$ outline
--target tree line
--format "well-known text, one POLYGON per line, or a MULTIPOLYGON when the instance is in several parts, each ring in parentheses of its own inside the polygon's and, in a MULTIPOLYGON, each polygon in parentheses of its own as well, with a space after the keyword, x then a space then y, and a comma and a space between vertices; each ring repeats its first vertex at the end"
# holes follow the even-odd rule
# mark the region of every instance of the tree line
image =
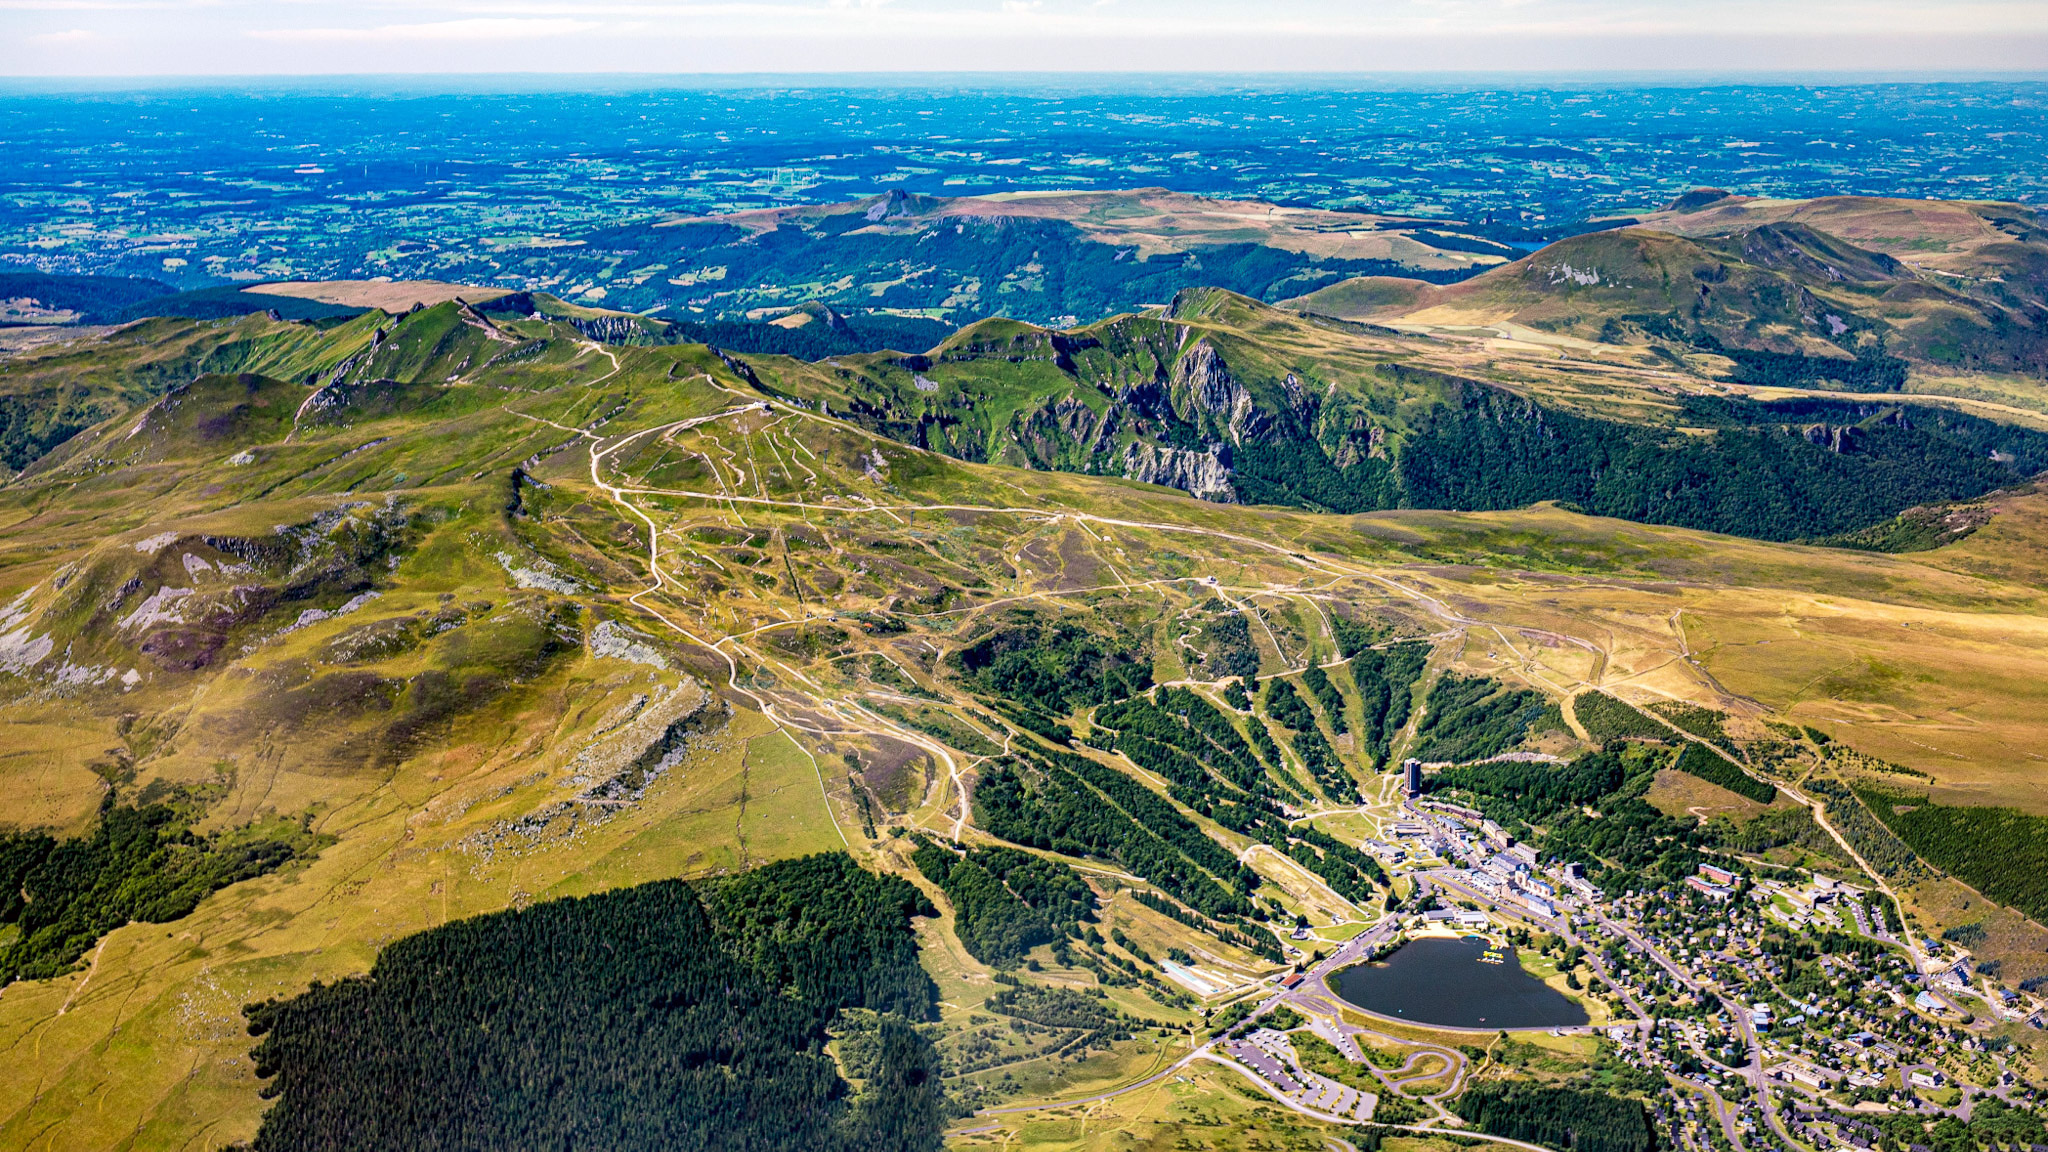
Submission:
POLYGON ((956 933, 971 956, 997 969, 1011 969, 1021 964, 1031 948, 1077 933, 1082 922, 1092 918, 1096 903, 1093 891, 1068 865, 1005 846, 969 847, 943 844, 923 834, 915 834, 917 844, 911 860, 921 873, 940 887, 956 911, 956 933))
POLYGON ((1322 732, 1315 711, 1288 679, 1277 677, 1269 681, 1264 694, 1267 715, 1292 732, 1292 746, 1312 779, 1325 795, 1337 802, 1352 801, 1358 794, 1358 784, 1344 769, 1341 759, 1322 732))
POLYGON ((1946 805, 1923 794, 1907 794, 1874 787, 1857 787, 1854 795, 1923 860, 1982 892, 1988 899, 2016 908, 2035 921, 2048 921, 2048 819, 2005 807, 1946 805))
POLYGON ((1523 507, 1546 499, 1565 502, 1592 514, 1776 540, 1814 539, 1882 523, 1910 506, 1979 496, 2048 468, 2048 435, 1928 407, 1890 405, 1891 420, 1848 400, 1771 403, 1689 400, 1681 421, 1713 431, 1704 437, 1574 415, 1484 384, 1391 364, 1382 370, 1397 379, 1429 378, 1444 388, 1444 404, 1422 411, 1401 438, 1393 461, 1368 456, 1340 470, 1319 443, 1304 437, 1241 446, 1234 458, 1238 487, 1247 501, 1310 505, 1342 513, 1402 507, 1486 510, 1523 507), (1814 425, 1855 426, 1850 437, 1809 440, 1805 430, 1814 425))
POLYGON ((1573 697, 1572 704, 1574 714, 1591 739, 1600 743, 1615 739, 1643 739, 1669 742, 1671 736, 1669 729, 1633 706, 1607 693, 1596 690, 1587 690, 1573 697))
POLYGON ((1646 876, 1673 883, 1693 873, 1704 857, 1700 850, 1705 841, 1697 819, 1669 817, 1643 799, 1659 769, 1669 766, 1674 753, 1656 745, 1616 742, 1581 756, 1563 767, 1529 762, 1497 762, 1446 769, 1427 778, 1430 790, 1460 793, 1495 820, 1522 833, 1547 857, 1582 861, 1598 868, 1597 883, 1611 891, 1643 887, 1646 876))
POLYGON ((206 836, 191 829, 201 813, 197 804, 181 797, 173 803, 121 804, 110 791, 103 800, 92 831, 83 837, 59 839, 38 833, 0 833, 0 924, 15 924, 19 934, 0 954, 0 986, 17 979, 46 979, 70 969, 103 935, 132 921, 162 924, 188 916, 203 898, 228 885, 259 876, 316 852, 325 841, 298 822, 274 821, 206 836))
POLYGON ((1273 781, 1229 719, 1204 698, 1184 688, 1164 688, 1098 710, 1097 721, 1121 725, 1108 746, 1169 780, 1171 794, 1182 803, 1228 829, 1268 845, 1322 877, 1339 894, 1359 904, 1375 896, 1375 885, 1389 882, 1378 861, 1310 825, 1291 825, 1275 801, 1273 781))
POLYGON ((1672 766, 1758 803, 1769 804, 1776 800, 1778 793, 1775 786, 1757 779, 1735 764, 1702 745, 1688 741, 1672 766))
POLYGON ((1137 655, 1112 641, 1066 621, 1047 622, 1027 612, 1008 625, 958 650, 949 660, 970 682, 985 692, 1056 720, 1080 708, 1129 696, 1150 686, 1150 668, 1137 655))
POLYGON ((1658 1144, 1649 1114, 1641 1102, 1590 1089, 1510 1081, 1481 1083, 1466 1091, 1453 1106, 1455 1113, 1484 1132, 1575 1152, 1651 1152, 1658 1144))
POLYGON ((1238 864, 1233 857, 1168 802, 1128 776, 1075 754, 1013 756, 988 767, 973 793, 977 826, 1002 839, 1071 856, 1112 860, 1205 915, 1220 920, 1235 920, 1250 909, 1245 895, 1256 886, 1256 874, 1238 864))
POLYGON ((1467 677, 1447 672, 1432 686, 1409 755, 1427 762, 1463 762, 1491 757, 1517 743, 1543 713, 1546 699, 1534 690, 1512 689, 1490 677, 1467 677))
POLYGON ((1413 691, 1424 675, 1430 652, 1428 643, 1408 640, 1377 649, 1352 630, 1358 627, 1338 618, 1334 619, 1341 651, 1349 660, 1352 677, 1361 700, 1362 726, 1359 735, 1359 749, 1374 771, 1384 771, 1391 756, 1391 742, 1408 721, 1413 705, 1413 691))
POLYGON ((764 1149, 935 1152, 942 1145, 943 1103, 937 1054, 910 1022, 934 1017, 938 990, 917 963, 911 917, 935 912, 910 883, 866 872, 841 853, 786 861, 701 886, 665 881, 464 919, 402 939, 383 950, 369 973, 247 1008, 264 1096, 277 1099, 254 1139, 257 1150, 572 1148, 764 1149), (846 1007, 888 1012, 864 1089, 852 1095, 825 1049, 828 1024, 846 1007))

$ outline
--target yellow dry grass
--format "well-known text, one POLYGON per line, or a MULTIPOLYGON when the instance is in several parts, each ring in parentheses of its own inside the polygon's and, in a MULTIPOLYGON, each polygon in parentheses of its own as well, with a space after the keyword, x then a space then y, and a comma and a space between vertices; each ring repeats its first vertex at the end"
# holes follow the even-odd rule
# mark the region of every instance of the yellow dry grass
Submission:
POLYGON ((244 291, 258 294, 302 298, 348 307, 377 308, 392 314, 405 312, 416 304, 428 306, 459 298, 472 303, 479 303, 507 295, 510 290, 437 281, 332 280, 328 281, 290 281, 248 286, 244 291))

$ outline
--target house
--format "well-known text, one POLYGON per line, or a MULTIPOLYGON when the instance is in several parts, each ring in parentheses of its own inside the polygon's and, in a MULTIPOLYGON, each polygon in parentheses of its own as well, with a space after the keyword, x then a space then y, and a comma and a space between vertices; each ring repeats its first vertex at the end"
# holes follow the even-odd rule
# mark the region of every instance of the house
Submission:
POLYGON ((1939 1071, 1922 1068, 1912 1070, 1908 1078, 1911 1087, 1925 1089, 1937 1089, 1946 1085, 1947 1081, 1945 1076, 1939 1071))
POLYGON ((1698 874, 1685 879, 1688 886, 1714 900, 1725 901, 1733 895, 1733 890, 1728 887, 1710 882, 1698 874))
POLYGON ((1793 1063, 1785 1066, 1783 1071, 1789 1074, 1790 1080, 1816 1089, 1828 1087, 1833 1080, 1821 1071, 1801 1063, 1793 1063))
POLYGON ((1460 910, 1455 917, 1456 921, 1460 927, 1471 929, 1482 929, 1488 926, 1490 919, 1485 913, 1471 910, 1460 910))

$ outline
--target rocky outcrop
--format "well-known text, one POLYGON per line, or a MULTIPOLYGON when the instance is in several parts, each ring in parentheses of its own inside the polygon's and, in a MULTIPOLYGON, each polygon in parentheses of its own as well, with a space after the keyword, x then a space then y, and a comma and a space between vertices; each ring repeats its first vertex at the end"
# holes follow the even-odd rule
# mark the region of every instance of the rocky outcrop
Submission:
POLYGON ((1208 431, 1226 434, 1233 445, 1242 446, 1248 439, 1257 442, 1272 430, 1272 419, 1257 406, 1250 392, 1231 376, 1221 355, 1208 340, 1199 340, 1175 363, 1169 391, 1175 411, 1186 421, 1208 431))
POLYGON ((1823 423, 1807 426, 1803 431, 1803 437, 1809 443, 1838 454, 1853 450, 1859 431, 1853 426, 1836 426, 1823 423))
POLYGON ((1282 387, 1287 399, 1289 410, 1301 428, 1313 428, 1321 399, 1291 371, 1283 378, 1282 387))
POLYGON ((1238 499, 1226 447, 1217 445, 1204 452, 1182 449, 1166 448, 1144 443, 1132 443, 1126 447, 1122 462, 1124 474, 1130 479, 1180 489, 1198 498, 1220 503, 1236 503, 1238 499))
POLYGON ((1036 467, 1058 467, 1061 461, 1084 458, 1096 451, 1096 444, 1106 426, 1114 423, 1114 409, 1100 417, 1084 402, 1074 395, 1065 395, 1024 417, 1018 438, 1036 467))
POLYGON ((571 318, 569 322, 576 330, 587 338, 600 343, 620 345, 645 342, 646 336, 637 317, 607 314, 598 316, 571 318))

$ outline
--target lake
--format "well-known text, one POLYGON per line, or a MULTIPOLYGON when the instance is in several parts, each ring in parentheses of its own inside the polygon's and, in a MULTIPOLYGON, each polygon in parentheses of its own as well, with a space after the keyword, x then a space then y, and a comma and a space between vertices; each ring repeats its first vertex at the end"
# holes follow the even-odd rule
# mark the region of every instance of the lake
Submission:
POLYGON ((1368 1011, 1421 1024, 1474 1029, 1517 1029, 1585 1025, 1590 1019, 1581 1005, 1523 971, 1513 950, 1470 938, 1423 937, 1410 942, 1378 964, 1357 966, 1339 973, 1331 983, 1341 999, 1368 1011), (1492 964, 1481 958, 1491 953, 1503 962, 1492 964))

